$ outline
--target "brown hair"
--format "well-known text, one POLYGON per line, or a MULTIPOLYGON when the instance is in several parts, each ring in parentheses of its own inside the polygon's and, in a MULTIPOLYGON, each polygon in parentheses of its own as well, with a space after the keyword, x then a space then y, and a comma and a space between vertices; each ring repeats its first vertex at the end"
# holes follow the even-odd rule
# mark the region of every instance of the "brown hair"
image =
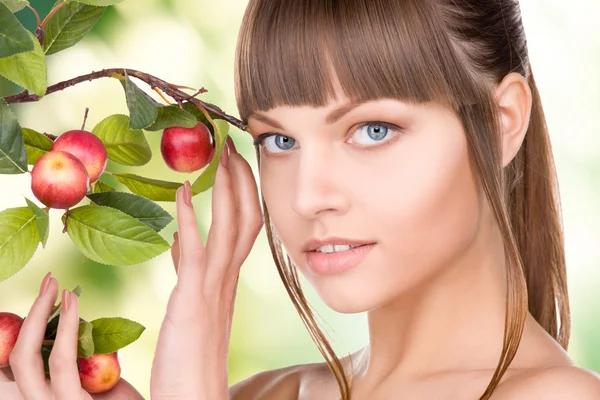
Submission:
MULTIPOLYGON (((333 83, 336 78, 345 95, 353 101, 365 101, 383 98, 395 98, 414 103, 438 101, 453 109, 462 121, 466 135, 472 164, 491 208, 504 242, 507 265, 507 303, 503 348, 495 373, 481 399, 489 399, 516 354, 528 311, 555 340, 567 349, 570 332, 570 320, 558 189, 551 148, 541 101, 532 73, 518 0, 250 0, 241 26, 236 53, 235 80, 237 103, 242 121, 246 123, 253 112, 283 105, 303 105, 322 106, 335 97, 333 83), (502 168, 499 122, 493 89, 508 73, 517 72, 527 79, 533 98, 531 120, 523 144, 517 155, 506 168, 502 168)), ((350 399, 350 382, 341 363, 318 324, 301 288, 297 273, 274 231, 263 199, 266 231, 276 266, 291 299, 339 385, 342 399, 350 399)))

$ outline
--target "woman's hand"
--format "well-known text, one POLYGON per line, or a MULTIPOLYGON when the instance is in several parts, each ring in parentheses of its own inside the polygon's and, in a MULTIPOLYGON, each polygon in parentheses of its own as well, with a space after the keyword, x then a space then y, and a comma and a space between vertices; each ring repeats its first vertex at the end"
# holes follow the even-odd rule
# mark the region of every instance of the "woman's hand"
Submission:
POLYGON ((240 267, 248 255, 263 224, 256 183, 249 165, 235 150, 232 140, 228 138, 217 173, 212 196, 212 222, 205 247, 198 230, 197 221, 191 201, 192 196, 189 181, 177 191, 177 221, 179 229, 172 247, 172 258, 179 278, 170 297, 165 318, 162 324, 152 369, 151 384, 151 395, 153 400, 229 399, 227 367, 231 322, 240 267))
POLYGON ((10 368, 0 369, 0 398, 10 400, 71 400, 102 399, 123 400, 144 399, 137 391, 122 379, 113 389, 105 393, 92 396, 82 389, 77 364, 78 331, 79 327, 78 298, 74 293, 64 290, 62 294, 62 309, 59 320, 56 338, 49 359, 50 381, 46 380, 41 350, 47 323, 58 294, 58 282, 48 274, 42 282, 39 294, 22 326, 15 346, 10 355, 10 368))

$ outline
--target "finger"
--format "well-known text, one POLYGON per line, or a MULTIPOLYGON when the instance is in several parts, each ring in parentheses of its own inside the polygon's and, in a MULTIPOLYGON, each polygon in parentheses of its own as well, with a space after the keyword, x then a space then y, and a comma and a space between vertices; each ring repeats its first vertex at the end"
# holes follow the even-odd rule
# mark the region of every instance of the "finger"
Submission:
POLYGON ((173 263, 175 270, 176 274, 178 271, 178 267, 180 256, 180 248, 179 243, 178 232, 175 232, 173 237, 175 238, 171 247, 171 254, 173 263))
POLYGON ((257 185, 250 166, 241 155, 232 152, 230 159, 230 166, 232 174, 236 177, 233 181, 234 185, 233 191, 238 212, 238 222, 239 229, 235 249, 233 253, 231 263, 230 282, 233 282, 239 272, 238 270, 248 256, 263 225, 263 219, 260 205, 257 185))
POLYGON ((205 256, 205 247, 199 232, 197 220, 191 200, 191 191, 189 182, 187 180, 184 185, 177 190, 177 197, 176 201, 179 244, 178 285, 188 285, 195 288, 203 272, 200 268, 201 263, 205 256))
POLYGON ((9 360, 14 377, 20 391, 25 399, 45 399, 51 397, 51 392, 45 378, 44 367, 41 353, 41 349, 49 316, 56 300, 58 289, 58 282, 48 273, 43 281, 40 290, 40 294, 36 299, 23 324, 16 343, 9 360))
POLYGON ((8 372, 9 368, 0 367, 0 383, 6 382, 10 382, 12 381, 8 375, 8 372))
POLYGON ((212 220, 207 239, 207 269, 206 273, 207 285, 211 285, 219 283, 221 285, 224 274, 230 263, 234 248, 238 229, 235 206, 235 202, 232 185, 232 177, 228 165, 228 147, 226 146, 223 151, 217 172, 212 195, 212 220))
POLYGON ((62 307, 55 342, 49 358, 49 363, 51 386, 54 395, 56 399, 73 400, 81 398, 81 386, 77 364, 77 352, 79 324, 78 307, 78 300, 75 294, 63 289, 62 300, 62 307))

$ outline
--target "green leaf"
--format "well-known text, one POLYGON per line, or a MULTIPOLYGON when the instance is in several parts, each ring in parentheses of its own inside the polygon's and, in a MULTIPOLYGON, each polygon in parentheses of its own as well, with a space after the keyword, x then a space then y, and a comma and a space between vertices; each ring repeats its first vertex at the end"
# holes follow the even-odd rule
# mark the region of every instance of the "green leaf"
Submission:
POLYGON ((171 215, 157 204, 148 199, 131 193, 115 192, 108 192, 104 193, 92 194, 86 196, 99 205, 115 208, 127 214, 150 227, 157 232, 161 230, 174 219, 171 215))
MULTIPOLYGON (((115 5, 125 0, 77 0, 78 2, 87 4, 89 5, 106 7, 107 6, 115 5)), ((70 2, 73 0, 66 0, 66 2, 70 2)))
POLYGON ((207 190, 214 185, 215 177, 219 164, 221 155, 228 135, 229 125, 225 120, 215 120, 218 130, 216 137, 216 149, 214 157, 198 178, 194 182, 191 187, 193 194, 197 194, 207 190))
POLYGON ((51 354, 52 348, 52 346, 42 346, 41 351, 44 366, 44 370, 46 378, 50 378, 49 363, 49 358, 51 354))
POLYGON ((30 33, 19 21, 10 9, 4 2, 0 2, 0 59, 12 56, 21 53, 29 52, 34 50, 34 44, 31 40, 30 33))
POLYGON ((109 185, 99 180, 95 182, 93 190, 93 193, 100 193, 111 192, 115 191, 115 189, 109 185))
POLYGON ((143 129, 148 127, 157 119, 158 113, 158 103, 154 101, 151 97, 138 87, 125 73, 125 82, 121 81, 121 82, 125 89, 127 105, 130 113, 130 129, 143 129))
POLYGON ((24 139, 18 122, 16 117, 6 102, 0 99, 0 174, 18 174, 27 172, 27 155, 24 143, 24 139))
POLYGON ((105 7, 98 7, 76 2, 70 2, 55 13, 47 22, 45 28, 45 38, 43 47, 45 54, 50 55, 70 47, 74 45, 82 39, 93 27, 101 17, 105 10, 105 7))
POLYGON ((180 183, 164 181, 147 178, 132 174, 126 173, 122 174, 113 174, 114 178, 127 187, 134 193, 155 201, 175 201, 176 197, 176 191, 182 184, 180 183))
MULTIPOLYGON (((95 205, 87 205, 70 210, 67 231, 69 235, 85 256, 97 262, 117 266, 121 266, 137 264, 150 260, 170 248, 169 244, 156 232, 146 225, 118 210, 107 207, 95 205)), ((66 218, 63 214, 63 223, 66 218)))
POLYGON ((92 356, 95 352, 95 345, 93 337, 93 324, 87 321, 83 321, 79 323, 78 341, 77 356, 81 358, 87 358, 92 356))
POLYGON ((13 13, 17 12, 21 10, 29 5, 29 1, 27 0, 0 0, 0 3, 2 3, 7 6, 9 10, 13 13))
POLYGON ((95 126, 92 131, 95 135, 99 137, 105 145, 108 153, 108 158, 113 161, 128 166, 140 166, 149 162, 152 157, 152 152, 150 147, 142 130, 129 128, 130 121, 128 116, 120 114, 115 114, 104 119, 95 126))
POLYGON ((36 250, 40 241, 38 234, 38 229, 36 223, 36 216, 32 210, 28 207, 21 207, 3 210, 0 214, 0 282, 12 276, 22 269, 29 262, 36 250))
POLYGON ((134 342, 139 338, 146 328, 142 325, 134 321, 129 320, 125 318, 115 317, 117 318, 100 318, 91 322, 93 326, 93 337, 96 354, 105 354, 112 353, 134 342))
MULTIPOLYGON (((56 335, 58 326, 59 318, 60 314, 62 310, 62 302, 60 302, 52 308, 51 313, 48 319, 46 330, 44 336, 45 338, 54 339, 56 335)), ((80 297, 82 292, 82 288, 78 285, 73 289, 73 293, 80 297)))
POLYGON ((39 207, 33 202, 26 198, 27 205, 36 216, 36 224, 38 232, 38 235, 42 244, 44 249, 47 242, 49 232, 49 216, 47 212, 39 207))
POLYGON ((32 165, 36 163, 43 155, 50 151, 53 144, 52 140, 43 134, 31 129, 27 128, 21 128, 21 132, 24 138, 24 142, 27 156, 27 160, 28 164, 32 165))
POLYGON ((169 106, 163 106, 158 108, 158 115, 156 121, 149 127, 145 130, 152 131, 157 131, 176 126, 188 128, 193 128, 198 122, 195 116, 175 105, 171 105, 169 106))
POLYGON ((4 76, 16 84, 41 97, 46 93, 48 80, 47 75, 46 57, 39 42, 34 35, 30 33, 30 37, 34 44, 34 50, 30 52, 20 53, 6 58, 0 59, 0 75, 4 76))

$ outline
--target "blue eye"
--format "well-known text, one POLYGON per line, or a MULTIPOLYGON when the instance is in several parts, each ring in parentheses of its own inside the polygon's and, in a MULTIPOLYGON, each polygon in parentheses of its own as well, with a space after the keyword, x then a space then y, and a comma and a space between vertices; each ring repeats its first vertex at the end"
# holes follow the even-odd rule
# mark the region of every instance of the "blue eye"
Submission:
POLYGON ((367 145, 372 144, 375 142, 383 142, 388 136, 390 130, 394 130, 392 126, 388 126, 388 124, 382 123, 376 123, 367 123, 361 126, 357 129, 352 137, 352 142, 367 145))
POLYGON ((296 141, 292 138, 282 135, 278 134, 274 134, 264 138, 263 143, 268 152, 273 153, 279 153, 284 152, 294 147, 296 141))

